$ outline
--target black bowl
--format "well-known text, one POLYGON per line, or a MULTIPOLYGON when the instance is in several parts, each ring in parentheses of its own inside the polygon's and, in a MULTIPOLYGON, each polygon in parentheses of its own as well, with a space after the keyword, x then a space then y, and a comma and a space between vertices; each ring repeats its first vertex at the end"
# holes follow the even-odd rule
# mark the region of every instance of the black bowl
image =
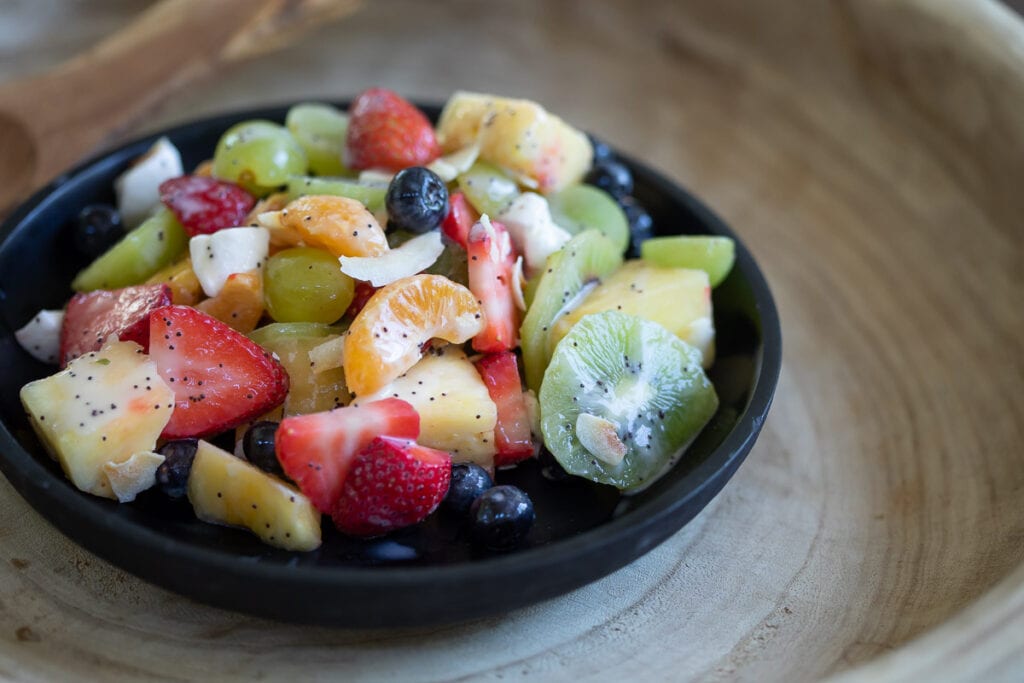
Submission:
MULTIPOLYGON (((767 283, 747 249, 737 240, 736 267, 714 294, 719 358, 711 372, 722 406, 683 459, 669 474, 638 496, 621 497, 616 490, 576 479, 562 481, 538 461, 499 474, 498 480, 526 488, 536 504, 537 522, 524 548, 502 556, 474 552, 460 524, 437 513, 420 525, 372 542, 341 537, 326 522, 322 549, 305 555, 271 549, 244 532, 195 521, 187 502, 173 503, 152 490, 126 506, 78 492, 32 434, 18 399, 20 387, 54 370, 36 362, 17 345, 12 333, 41 308, 61 308, 68 297, 70 279, 87 261, 72 247, 71 231, 76 213, 88 203, 113 201, 112 180, 156 139, 156 134, 110 151, 59 177, 18 209, 0 229, 0 407, 0 468, 22 496, 57 528, 90 551, 152 583, 209 604, 288 621, 358 627, 393 627, 445 623, 496 614, 564 593, 602 577, 646 553, 691 520, 721 489, 750 451, 769 409, 781 365, 781 336, 777 314, 767 283)), ((635 176, 635 194, 652 215, 658 234, 686 233, 737 236, 697 199, 647 166, 626 158, 635 176)), ((210 156, 221 133, 234 123, 251 117, 283 121, 287 106, 216 116, 163 132, 180 149, 187 169, 210 156)), ((438 108, 424 107, 435 117, 438 108)))

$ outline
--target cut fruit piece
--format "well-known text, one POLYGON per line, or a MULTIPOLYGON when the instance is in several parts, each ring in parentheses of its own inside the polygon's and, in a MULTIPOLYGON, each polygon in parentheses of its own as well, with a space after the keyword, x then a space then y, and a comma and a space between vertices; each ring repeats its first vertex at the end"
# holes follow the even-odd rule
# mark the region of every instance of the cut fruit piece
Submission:
POLYGON ((571 239, 571 234, 554 222, 546 198, 531 192, 527 192, 514 199, 498 216, 509 231, 517 251, 524 256, 528 272, 532 274, 543 268, 548 257, 559 249, 571 239))
POLYGON ((472 145, 434 160, 426 167, 447 183, 452 182, 460 174, 468 170, 476 160, 479 154, 479 145, 472 145))
POLYGON ((109 463, 122 463, 137 453, 154 449, 158 437, 170 418, 174 405, 174 394, 158 374, 156 365, 144 354, 138 344, 131 342, 109 342, 99 350, 80 357, 70 363, 66 369, 52 376, 29 383, 22 388, 20 396, 32 425, 46 449, 57 458, 71 482, 82 491, 109 498, 116 497, 103 467, 109 463))
POLYGON ((417 440, 420 444, 450 452, 456 462, 474 462, 488 468, 492 466, 496 449, 495 428, 498 417, 497 408, 481 376, 462 350, 454 345, 430 352, 407 372, 372 394, 354 401, 353 405, 390 397, 406 400, 420 415, 420 434, 417 440))
POLYGON ((274 230, 285 230, 296 234, 306 246, 324 249, 336 257, 345 256, 376 256, 388 251, 386 236, 374 216, 360 201, 346 197, 326 195, 309 195, 293 200, 281 211, 265 213, 259 216, 260 224, 274 230))
POLYGON ((41 362, 56 365, 60 357, 60 336, 64 315, 64 310, 41 310, 27 323, 16 331, 14 335, 20 346, 32 356, 41 362))
POLYGON ((489 393, 497 408, 497 423, 495 429, 495 444, 496 448, 495 467, 502 467, 515 464, 536 454, 537 450, 531 434, 531 421, 515 354, 511 352, 505 352, 485 355, 476 362, 477 368, 489 393))
POLYGON ((518 331, 520 316, 513 292, 513 271, 516 259, 508 232, 502 224, 490 221, 485 215, 469 233, 467 250, 469 287, 482 307, 485 328, 471 340, 473 349, 480 352, 497 352, 510 350, 518 345, 518 331))
POLYGON ((711 288, 717 287, 728 275, 732 268, 735 258, 735 245, 733 239, 722 236, 685 236, 656 237, 643 242, 641 246, 641 255, 644 260, 654 265, 664 267, 699 269, 707 272, 711 288))
POLYGON ((178 305, 196 305, 204 296, 201 285, 192 268, 191 259, 186 257, 160 270, 147 280, 145 284, 165 284, 171 289, 171 303, 178 305))
POLYGON ((447 492, 451 476, 451 459, 448 453, 403 440, 386 437, 377 437, 355 457, 344 483, 340 498, 332 514, 336 526, 344 533, 359 537, 379 536, 420 522, 436 509, 447 492))
POLYGON ((655 323, 614 311, 586 315, 559 344, 544 377, 540 398, 544 443, 567 472, 628 491, 640 491, 668 471, 717 410, 718 400, 713 387, 700 367, 700 352, 655 323), (617 443, 623 444, 627 452, 619 460, 617 443), (577 431, 582 414, 585 433, 582 437, 577 431), (614 435, 607 433, 607 422, 616 428, 614 435))
POLYGON ((170 211, 162 207, 151 216, 78 274, 72 282, 72 288, 76 291, 90 291, 98 289, 115 289, 141 283, 163 268, 180 258, 187 250, 188 236, 170 211))
POLYGON ((201 284, 205 294, 210 297, 217 297, 230 275, 237 273, 244 273, 261 268, 268 256, 270 233, 264 227, 238 227, 220 230, 211 235, 196 235, 188 242, 193 270, 201 284))
POLYGON ((357 280, 370 282, 374 287, 381 287, 402 278, 417 274, 433 265, 444 250, 439 230, 432 231, 413 237, 397 248, 392 249, 378 256, 370 257, 354 257, 340 256, 341 272, 357 280))
POLYGON ((520 194, 519 189, 515 181, 497 167, 482 161, 477 161, 468 171, 459 175, 457 179, 459 190, 477 212, 494 216, 499 214, 520 194))
POLYGON ((392 91, 382 88, 371 88, 358 95, 349 109, 349 124, 346 135, 345 152, 346 163, 353 169, 379 169, 394 172, 413 166, 421 166, 431 162, 440 155, 433 127, 425 115, 416 107, 392 91))
POLYGON ((684 341, 696 347, 702 353, 702 367, 710 367, 714 359, 714 327, 708 277, 704 271, 678 268, 660 268, 635 259, 628 262, 593 289, 575 309, 558 318, 551 327, 548 339, 548 351, 552 352, 571 327, 588 314, 611 310, 637 316, 658 323, 684 341))
POLYGON ((622 253, 629 247, 630 233, 628 221, 624 212, 610 195, 598 188, 588 185, 580 184, 567 187, 562 191, 547 198, 554 223, 576 235, 586 229, 595 229, 602 233, 618 247, 622 253))
POLYGON ((201 437, 225 431, 263 414, 283 402, 289 387, 288 376, 279 362, 260 346, 216 319, 191 307, 169 305, 150 314, 150 355, 157 366, 159 374, 173 389, 175 406, 173 416, 162 433, 165 438, 201 437))
POLYGON ((334 511, 353 458, 375 438, 382 435, 413 440, 419 435, 420 419, 413 407, 405 401, 391 398, 313 414, 289 417, 282 420, 275 436, 275 447, 278 460, 287 475, 295 482, 316 508, 328 514, 334 511))
POLYGON ((146 352, 149 347, 149 312, 171 303, 170 289, 165 285, 141 285, 111 291, 103 290, 75 294, 67 304, 60 335, 60 363, 62 367, 72 360, 86 353, 101 348, 108 336, 114 335, 123 341, 133 341, 141 345, 146 352))
POLYGON ((346 178, 297 176, 289 179, 287 187, 288 196, 291 200, 308 195, 328 195, 345 197, 360 201, 370 212, 375 213, 381 211, 384 207, 387 190, 387 183, 379 184, 360 183, 355 180, 346 178))
POLYGON ((205 441, 199 441, 188 478, 188 497, 198 518, 207 522, 248 529, 267 544, 292 551, 312 551, 321 545, 321 517, 310 501, 292 486, 263 471, 241 459, 205 441))
POLYGON ((442 231, 447 238, 464 249, 466 248, 469 232, 479 219, 481 215, 469 203, 464 193, 458 192, 449 195, 450 210, 441 227, 442 231))
POLYGON ((322 103, 301 103, 291 107, 286 116, 285 125, 306 152, 310 171, 320 176, 345 174, 349 171, 342 162, 342 157, 348 125, 348 118, 345 113, 330 105, 322 103))
POLYGON ((102 467, 107 478, 114 496, 120 503, 131 502, 136 498, 138 494, 156 485, 156 471, 165 459, 163 455, 149 451, 144 451, 134 454, 123 462, 108 462, 102 467))
POLYGON ((441 113, 437 128, 438 140, 444 152, 452 152, 477 143, 480 147, 479 158, 509 169, 526 184, 533 184, 545 193, 557 191, 580 180, 591 166, 593 149, 587 136, 532 101, 457 91, 451 97, 441 113))
POLYGON ((189 235, 210 234, 222 229, 240 226, 255 204, 255 198, 243 189, 229 182, 201 176, 183 176, 165 181, 160 186, 160 198, 162 203, 171 210, 189 235))
POLYGON ((351 303, 354 292, 354 281, 340 270, 337 259, 325 250, 308 247, 297 247, 279 251, 267 261, 265 272, 266 280, 265 297, 268 314, 278 322, 297 322, 332 323, 341 318, 351 303))
POLYGON ((621 253, 614 244, 596 230, 587 230, 574 237, 548 259, 546 269, 541 275, 520 331, 524 366, 528 388, 539 390, 544 372, 551 354, 548 339, 550 329, 559 319, 573 310, 600 281, 618 269, 622 262, 621 253))
POLYGON ((249 337, 276 355, 290 377, 290 390, 283 406, 285 416, 314 413, 342 406, 348 403, 349 397, 340 363, 332 369, 321 370, 314 363, 310 352, 328 342, 341 341, 340 328, 314 323, 276 323, 255 330, 249 337))
POLYGON ((266 195, 287 182, 290 176, 307 173, 307 158, 304 150, 286 128, 274 122, 263 120, 242 121, 226 131, 219 141, 214 154, 213 175, 236 183, 258 197, 266 195))
POLYGON ((118 210, 126 227, 134 227, 140 224, 160 203, 159 187, 164 181, 183 175, 184 171, 180 154, 176 147, 165 137, 161 137, 152 146, 148 152, 134 162, 132 166, 118 177, 114 183, 117 200, 118 210))
POLYGON ((253 330, 261 319, 264 309, 262 275, 258 270, 245 273, 236 273, 229 276, 217 296, 205 300, 194 306, 199 310, 223 322, 242 334, 247 334, 253 330))
POLYGON ((480 304, 468 289, 441 276, 421 274, 399 280, 377 291, 349 327, 344 350, 344 369, 349 388, 359 397, 373 393, 411 368, 420 359, 424 345, 435 337, 460 345, 484 329, 480 304))

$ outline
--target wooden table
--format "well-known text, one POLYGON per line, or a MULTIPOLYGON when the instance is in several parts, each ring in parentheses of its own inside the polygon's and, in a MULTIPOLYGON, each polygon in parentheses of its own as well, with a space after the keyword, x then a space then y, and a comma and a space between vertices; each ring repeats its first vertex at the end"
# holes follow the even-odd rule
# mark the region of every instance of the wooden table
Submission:
MULTIPOLYGON (((216 679, 349 680, 807 680, 835 675, 842 680, 1024 680, 1024 391, 1024 29, 1016 15, 988 0, 835 0, 815 3, 681 2, 422 2, 386 0, 290 49, 234 68, 172 100, 144 129, 254 103, 349 95, 377 83, 416 98, 440 100, 457 87, 532 97, 690 186, 734 226, 767 271, 784 321, 785 360, 775 408, 749 460, 716 501, 689 526, 633 565, 567 596, 515 613, 462 626, 412 632, 352 632, 281 625, 208 608, 152 587, 93 557, 53 530, 5 483, 0 481, 0 674, 10 680, 170 680, 216 679)), ((48 67, 128 20, 145 1, 14 3, 0 22, 0 79, 48 67)))

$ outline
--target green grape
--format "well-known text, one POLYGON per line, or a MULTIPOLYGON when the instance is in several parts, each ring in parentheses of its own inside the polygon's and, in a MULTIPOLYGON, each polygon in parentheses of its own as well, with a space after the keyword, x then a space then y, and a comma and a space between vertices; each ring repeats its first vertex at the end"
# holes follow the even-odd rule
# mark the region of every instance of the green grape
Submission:
POLYGON ((303 103, 293 106, 288 112, 286 118, 286 126, 306 152, 308 158, 310 171, 320 176, 346 175, 350 173, 343 163, 342 157, 348 126, 348 116, 331 105, 316 103, 303 103))
POLYGON ((686 236, 653 237, 641 243, 641 258, 657 266, 668 267, 689 268, 703 270, 708 274, 711 287, 715 287, 723 281, 731 270, 735 259, 735 246, 732 239, 722 236, 686 236))
POLYGON ((612 241, 621 251, 625 251, 629 244, 630 235, 627 217, 612 197, 601 189, 588 185, 580 184, 567 187, 559 193, 548 196, 552 217, 557 224, 573 234, 577 234, 586 229, 597 229, 612 241))
POLYGON ((384 208, 387 185, 372 185, 360 183, 350 179, 300 176, 294 176, 288 180, 287 190, 290 200, 305 195, 334 195, 355 199, 363 203, 371 212, 376 213, 384 208))
POLYGON ((463 192, 471 205, 479 212, 495 219, 520 193, 517 184, 497 167, 482 161, 476 161, 471 168, 457 178, 459 190, 463 192))
POLYGON ((214 155, 213 176, 237 183, 257 196, 264 196, 286 183, 291 176, 305 173, 307 169, 307 156, 301 145, 284 127, 269 121, 254 120, 236 124, 221 137, 214 155))
POLYGON ((341 271, 338 260, 327 251, 306 247, 298 247, 281 251, 269 258, 266 264, 264 294, 267 311, 275 321, 329 323, 337 321, 350 306, 354 293, 354 281, 341 271))

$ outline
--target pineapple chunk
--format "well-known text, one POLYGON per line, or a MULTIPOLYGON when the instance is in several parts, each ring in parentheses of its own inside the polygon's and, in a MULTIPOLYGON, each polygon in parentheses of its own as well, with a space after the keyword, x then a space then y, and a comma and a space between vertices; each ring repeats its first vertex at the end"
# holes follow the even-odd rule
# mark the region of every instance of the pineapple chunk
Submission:
POLYGON ((539 189, 543 194, 555 192, 580 181, 592 164, 593 149, 587 136, 532 101, 457 91, 449 100, 441 114, 437 129, 438 140, 444 152, 449 153, 479 144, 479 158, 508 169, 525 185, 539 189))
POLYGON ((264 307, 262 273, 259 269, 243 273, 236 273, 229 275, 221 291, 215 296, 199 303, 194 307, 223 322, 242 334, 247 334, 253 331, 263 315, 264 307))
POLYGON ((144 451, 133 455, 122 463, 108 462, 102 467, 106 474, 112 490, 119 502, 132 502, 138 494, 154 486, 156 482, 155 476, 158 468, 165 461, 165 456, 149 451, 144 451))
POLYGON ((104 465, 124 463, 137 453, 153 450, 158 437, 169 420, 174 407, 174 394, 160 376, 155 365, 135 342, 109 341, 98 351, 86 354, 72 361, 66 369, 52 376, 29 383, 22 388, 20 397, 34 428, 47 450, 56 457, 72 483, 82 491, 109 498, 117 497, 104 465))
POLYGON ((355 404, 391 397, 397 397, 410 403, 420 415, 421 429, 417 442, 428 447, 448 451, 455 462, 475 462, 485 467, 491 467, 495 451, 494 431, 497 420, 497 409, 476 369, 459 347, 453 345, 429 353, 407 372, 373 394, 361 397, 355 404))
POLYGON ((551 352, 574 324, 587 314, 611 310, 616 310, 656 322, 701 351, 703 368, 710 367, 714 359, 714 328, 708 274, 702 270, 657 267, 638 260, 628 262, 595 288, 578 307, 564 315, 551 327, 548 342, 551 352))
POLYGON ((247 528, 268 544, 288 550, 307 551, 316 549, 321 543, 320 514, 306 497, 292 486, 229 453, 201 440, 198 446, 188 481, 188 497, 198 518, 206 522, 247 528))
POLYGON ((162 269, 147 280, 146 284, 167 284, 171 290, 172 303, 176 305, 186 305, 193 306, 203 299, 204 295, 199 281, 192 267, 191 259, 186 257, 162 269))

